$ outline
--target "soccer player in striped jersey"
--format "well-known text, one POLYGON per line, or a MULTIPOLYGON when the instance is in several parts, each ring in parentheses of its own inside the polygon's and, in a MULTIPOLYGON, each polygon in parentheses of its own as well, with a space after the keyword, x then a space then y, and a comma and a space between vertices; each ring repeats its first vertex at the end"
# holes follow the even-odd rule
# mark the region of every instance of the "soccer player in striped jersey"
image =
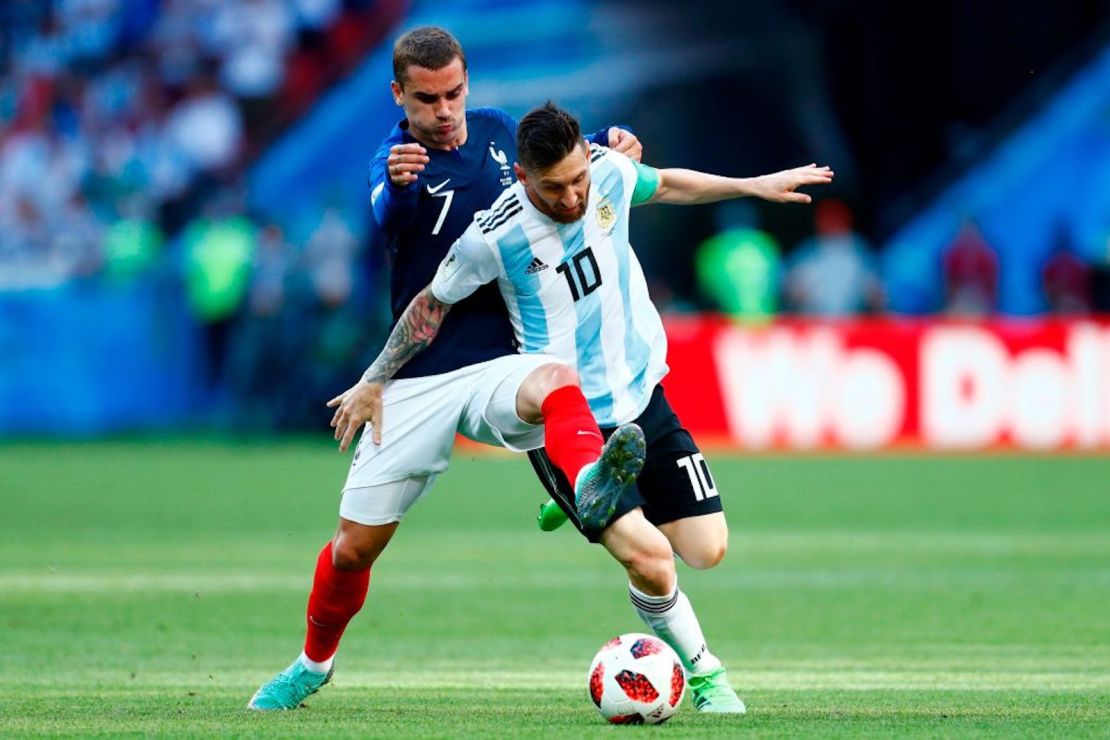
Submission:
MULTIPOLYGON (((403 35, 394 46, 392 94, 406 116, 383 143, 370 166, 371 199, 375 218, 388 240, 395 335, 420 345, 422 336, 437 335, 440 341, 402 368, 385 367, 394 382, 378 400, 377 413, 392 419, 389 434, 379 424, 359 442, 343 492, 337 533, 318 555, 309 603, 303 654, 257 691, 248 704, 253 709, 291 709, 329 680, 340 637, 367 597, 371 565, 387 545, 407 510, 426 493, 437 475, 445 470, 457 432, 482 442, 528 451, 546 444, 561 469, 579 484, 578 502, 599 519, 608 518, 618 492, 628 487, 643 462, 643 437, 634 424, 604 440, 571 368, 551 356, 517 354, 503 300, 494 285, 459 303, 441 326, 435 316, 401 316, 410 302, 428 284, 452 243, 469 225, 475 212, 488 207, 514 180, 516 121, 502 111, 489 108, 466 111, 468 84, 465 55, 457 40, 441 28, 423 27, 403 35)), ((592 142, 607 144, 638 158, 641 147, 631 132, 613 127, 590 136, 592 142)), ((332 420, 343 451, 363 424, 349 415, 350 402, 332 420)), ((332 401, 337 406, 350 392, 332 401)))
MULTIPOLYGON (((696 569, 712 567, 721 560, 727 547, 727 528, 719 495, 703 456, 670 407, 660 384, 666 373, 666 339, 660 318, 649 298, 644 276, 628 239, 630 210, 645 203, 698 204, 751 195, 775 202, 811 202, 798 187, 831 182, 832 170, 812 165, 750 179, 729 178, 681 169, 656 169, 639 164, 618 153, 586 143, 575 118, 549 103, 522 118, 517 134, 519 164, 513 169, 519 181, 476 218, 440 264, 434 279, 405 310, 412 318, 445 313, 486 284, 496 283, 506 302, 520 351, 555 356, 576 369, 593 414, 607 436, 626 423, 638 423, 646 434, 647 458, 636 485, 626 490, 612 516, 600 526, 583 519, 567 477, 551 464, 550 449, 530 453, 535 469, 553 497, 588 540, 601 543, 627 569, 631 602, 646 624, 677 651, 689 673, 692 699, 699 711, 743 713, 746 707, 730 685, 721 662, 709 650, 690 601, 677 587, 674 554, 696 569)), ((407 353, 412 342, 393 336, 377 362, 407 353)), ((365 392, 380 393, 380 383, 365 392)))

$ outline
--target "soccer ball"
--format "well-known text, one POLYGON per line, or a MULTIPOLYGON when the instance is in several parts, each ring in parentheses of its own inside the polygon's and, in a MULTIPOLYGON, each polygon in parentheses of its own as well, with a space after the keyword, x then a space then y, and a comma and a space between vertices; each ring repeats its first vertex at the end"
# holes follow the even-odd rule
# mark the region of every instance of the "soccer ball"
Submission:
POLYGON ((676 712, 685 692, 686 678, 678 657, 668 645, 656 637, 644 634, 630 633, 612 639, 603 645, 594 658, 588 673, 588 690, 591 699, 603 717, 613 724, 655 724, 665 721, 676 712))

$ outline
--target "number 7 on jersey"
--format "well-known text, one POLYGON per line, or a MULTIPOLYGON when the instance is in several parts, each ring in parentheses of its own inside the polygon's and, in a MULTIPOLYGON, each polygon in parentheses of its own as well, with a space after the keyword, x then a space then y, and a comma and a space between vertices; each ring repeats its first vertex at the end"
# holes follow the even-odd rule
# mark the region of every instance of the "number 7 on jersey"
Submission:
POLYGON ((437 235, 439 234, 451 205, 454 193, 454 191, 450 190, 442 192, 434 192, 429 187, 429 193, 432 197, 445 199, 441 212, 430 235, 437 235))

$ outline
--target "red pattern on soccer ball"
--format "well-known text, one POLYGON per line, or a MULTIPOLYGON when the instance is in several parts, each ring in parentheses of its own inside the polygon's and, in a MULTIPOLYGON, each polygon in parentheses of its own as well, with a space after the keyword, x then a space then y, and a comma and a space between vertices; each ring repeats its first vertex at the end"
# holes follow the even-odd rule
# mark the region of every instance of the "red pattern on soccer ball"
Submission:
POLYGON ((609 722, 613 724, 644 724, 644 719, 642 715, 637 713, 633 714, 623 715, 617 715, 609 718, 609 722))
POLYGON ((638 702, 651 703, 658 699, 659 695, 657 690, 644 675, 627 670, 623 670, 616 677, 616 681, 628 698, 638 702))
POLYGON ((619 636, 613 638, 604 644, 601 649, 604 650, 613 649, 621 644, 621 640, 619 636))
POLYGON ((599 661, 592 672, 589 681, 589 689, 591 697, 596 706, 600 707, 603 690, 604 664, 599 661))
POLYGON ((641 638, 636 641, 630 649, 633 658, 638 659, 650 655, 657 654, 663 651, 664 647, 662 642, 656 639, 650 638, 641 638))
POLYGON ((682 667, 676 662, 674 666, 671 684, 671 695, 669 700, 670 706, 674 707, 677 703, 682 695, 685 684, 685 678, 682 667))

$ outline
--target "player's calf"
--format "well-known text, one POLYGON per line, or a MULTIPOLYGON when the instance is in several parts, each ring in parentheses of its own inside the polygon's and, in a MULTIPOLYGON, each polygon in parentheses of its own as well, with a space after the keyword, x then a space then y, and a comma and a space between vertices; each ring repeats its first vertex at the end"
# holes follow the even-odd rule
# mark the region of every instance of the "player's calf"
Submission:
POLYGON ((676 575, 673 552, 666 537, 645 518, 641 510, 637 508, 624 515, 610 525, 601 535, 600 542, 626 569, 631 584, 646 593, 662 595, 673 592, 676 582, 676 575))

